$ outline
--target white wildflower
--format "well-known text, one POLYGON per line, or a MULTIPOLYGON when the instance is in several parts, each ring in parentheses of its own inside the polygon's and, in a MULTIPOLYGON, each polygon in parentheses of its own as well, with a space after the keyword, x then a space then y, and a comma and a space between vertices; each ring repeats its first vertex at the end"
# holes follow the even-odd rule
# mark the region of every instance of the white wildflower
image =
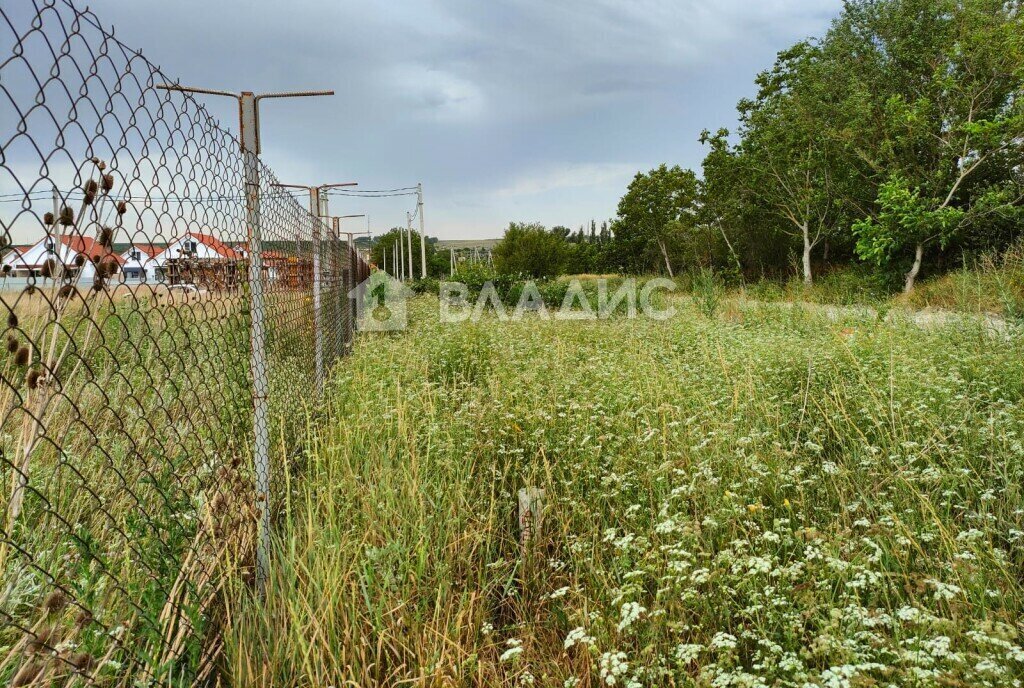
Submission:
POLYGON ((612 686, 616 685, 618 679, 628 672, 629 666, 626 660, 627 656, 624 652, 604 652, 599 659, 600 676, 604 684, 608 686, 612 686))
POLYGON ((591 645, 596 641, 592 636, 588 635, 583 627, 577 627, 569 632, 564 641, 564 648, 568 649, 578 644, 591 645))
POLYGON ((522 641, 515 639, 509 639, 506 643, 508 648, 499 658, 499 662, 505 662, 513 659, 522 654, 523 650, 522 641))
POLYGON ((643 614, 647 612, 646 608, 635 602, 627 602, 622 605, 620 612, 620 621, 616 629, 620 632, 628 628, 643 614))

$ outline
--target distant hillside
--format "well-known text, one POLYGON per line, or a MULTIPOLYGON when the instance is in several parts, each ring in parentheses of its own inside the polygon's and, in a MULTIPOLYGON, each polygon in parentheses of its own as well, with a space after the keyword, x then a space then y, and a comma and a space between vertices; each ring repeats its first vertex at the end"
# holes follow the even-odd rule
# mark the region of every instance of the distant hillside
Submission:
POLYGON ((438 240, 435 245, 437 249, 469 249, 476 248, 489 249, 494 247, 501 239, 470 239, 468 240, 438 240))

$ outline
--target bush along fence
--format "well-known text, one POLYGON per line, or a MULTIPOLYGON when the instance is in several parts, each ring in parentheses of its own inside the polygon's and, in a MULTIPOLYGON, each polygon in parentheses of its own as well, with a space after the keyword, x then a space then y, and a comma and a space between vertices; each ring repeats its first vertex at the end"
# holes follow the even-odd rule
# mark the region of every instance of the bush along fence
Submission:
POLYGON ((310 211, 260 163, 254 131, 245 131, 246 113, 255 121, 255 100, 242 96, 242 139, 222 128, 190 93, 160 87, 172 81, 138 52, 118 40, 96 17, 64 0, 34 0, 0 6, 0 319, 0 468, 4 473, 0 499, 0 682, 13 685, 156 684, 203 682, 215 668, 218 601, 226 581, 257 586, 266 572, 266 539, 282 460, 301 440, 305 404, 352 342, 355 315, 347 294, 368 276, 368 266, 334 226, 310 211))

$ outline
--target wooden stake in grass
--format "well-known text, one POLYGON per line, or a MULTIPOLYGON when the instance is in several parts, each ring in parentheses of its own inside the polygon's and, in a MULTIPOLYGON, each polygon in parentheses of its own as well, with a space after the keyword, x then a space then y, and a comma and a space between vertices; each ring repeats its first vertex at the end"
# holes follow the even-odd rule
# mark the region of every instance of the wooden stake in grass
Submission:
POLYGON ((519 490, 518 495, 520 540, 521 544, 525 548, 536 533, 540 532, 544 508, 545 490, 534 487, 526 487, 519 490))

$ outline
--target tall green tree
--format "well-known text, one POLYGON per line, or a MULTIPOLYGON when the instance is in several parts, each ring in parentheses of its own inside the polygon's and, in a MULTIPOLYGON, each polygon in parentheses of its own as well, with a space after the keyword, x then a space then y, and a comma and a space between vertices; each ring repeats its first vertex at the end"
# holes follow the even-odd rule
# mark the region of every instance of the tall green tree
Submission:
POLYGON ((698 222, 720 236, 727 251, 726 265, 738 272, 742 272, 746 263, 750 263, 752 258, 760 257, 763 240, 774 234, 770 223, 754 224, 747 222, 755 207, 745 190, 749 185, 745 184, 743 162, 738 150, 729 143, 730 132, 724 127, 713 134, 706 129, 701 133, 700 142, 710 148, 702 164, 703 173, 700 188, 698 222))
POLYGON ((649 172, 636 174, 618 205, 618 217, 613 225, 618 257, 622 268, 635 272, 649 271, 662 261, 669 276, 674 276, 672 255, 695 227, 698 202, 698 181, 693 171, 663 164, 649 172))
POLYGON ((848 72, 853 89, 845 109, 847 144, 877 177, 879 190, 875 211, 854 225, 859 256, 884 266, 906 256, 911 261, 903 289, 912 290, 927 251, 934 245, 945 248, 966 231, 980 228, 993 217, 1015 212, 1021 201, 1018 182, 1024 126, 1022 114, 1022 42, 1024 18, 1020 2, 1000 0, 850 0, 828 39, 849 58, 848 72))
POLYGON ((837 104, 844 100, 842 64, 826 44, 802 42, 779 54, 773 68, 757 76, 759 91, 755 99, 740 102, 740 143, 734 157, 735 179, 743 185, 745 195, 779 218, 779 231, 800 240, 804 283, 813 283, 812 253, 820 244, 849 226, 849 213, 856 183, 854 169, 845 155, 844 147, 831 134, 837 104))

